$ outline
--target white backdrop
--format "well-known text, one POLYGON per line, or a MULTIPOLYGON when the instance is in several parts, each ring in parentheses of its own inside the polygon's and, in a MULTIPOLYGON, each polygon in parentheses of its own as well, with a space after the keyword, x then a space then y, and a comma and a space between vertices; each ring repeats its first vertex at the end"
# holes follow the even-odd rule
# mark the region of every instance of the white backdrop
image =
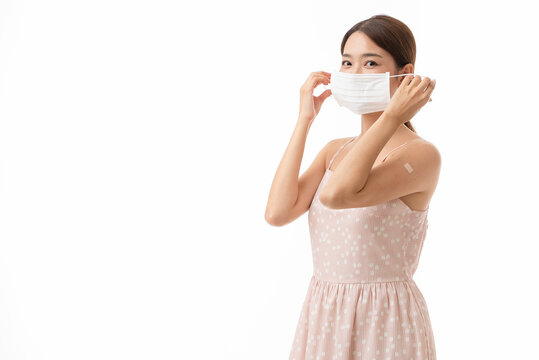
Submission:
MULTIPOLYGON (((439 359, 509 359, 537 357, 538 292, 537 229, 537 91, 538 25, 532 3, 524 1, 499 2, 305 1, 212 1, 206 2, 94 0, 90 1, 10 1, 0 1, 0 360, 77 359, 287 359, 312 270, 310 244, 306 214, 284 227, 272 227, 263 220, 270 184, 297 121, 300 87, 311 72, 339 68, 342 35, 354 24, 375 14, 390 14, 407 24, 414 34, 418 49, 415 73, 437 79, 432 99, 411 121, 420 136, 436 145, 443 157, 439 185, 430 205, 428 232, 415 280, 427 300, 439 359)), ((311 127, 301 167, 303 172, 330 139, 358 135, 362 124, 329 98, 311 127)))

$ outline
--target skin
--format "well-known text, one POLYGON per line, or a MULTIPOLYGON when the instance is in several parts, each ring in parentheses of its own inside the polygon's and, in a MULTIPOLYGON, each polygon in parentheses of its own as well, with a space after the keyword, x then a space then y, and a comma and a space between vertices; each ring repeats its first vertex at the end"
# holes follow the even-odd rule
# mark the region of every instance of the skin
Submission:
MULTIPOLYGON (((442 158, 434 145, 420 137, 403 124, 410 119, 428 102, 435 85, 429 77, 409 76, 390 78, 391 101, 386 110, 362 115, 361 133, 353 135, 356 139, 345 146, 333 161, 331 175, 318 197, 327 208, 337 209, 352 208, 377 205, 398 197, 412 210, 426 210, 437 185, 442 158), (385 155, 398 146, 410 140, 414 141, 394 151, 382 162, 385 155), (411 174, 403 167, 407 162, 415 169, 411 174)), ((296 219, 308 210, 322 178, 325 174, 331 157, 351 137, 329 141, 320 151, 308 169, 298 178, 302 158, 308 132, 323 103, 331 94, 330 88, 317 97, 313 96, 314 88, 321 84, 330 84, 331 73, 320 71, 311 73, 300 90, 300 111, 295 129, 273 180, 264 217, 270 225, 282 226, 296 219)), ((345 45, 344 54, 351 55, 342 57, 341 72, 360 74, 391 72, 389 75, 413 73, 414 67, 410 63, 398 70, 393 59, 388 52, 378 46, 364 33, 356 32, 351 35, 345 45), (375 53, 381 56, 361 57, 366 53, 375 53)))

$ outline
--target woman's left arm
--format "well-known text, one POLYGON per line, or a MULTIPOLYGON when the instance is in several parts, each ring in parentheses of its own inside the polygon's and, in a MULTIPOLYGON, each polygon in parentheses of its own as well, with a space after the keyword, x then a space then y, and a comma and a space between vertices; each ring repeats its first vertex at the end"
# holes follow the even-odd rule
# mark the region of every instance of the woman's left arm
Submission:
POLYGON ((409 121, 429 100, 435 85, 435 81, 431 81, 427 76, 422 79, 418 76, 408 75, 404 79, 392 97, 390 103, 384 112, 366 132, 358 138, 356 143, 342 160, 331 176, 320 195, 321 202, 325 199, 327 203, 340 203, 340 198, 359 193, 364 188, 371 173, 372 166, 387 142, 402 123, 409 121))

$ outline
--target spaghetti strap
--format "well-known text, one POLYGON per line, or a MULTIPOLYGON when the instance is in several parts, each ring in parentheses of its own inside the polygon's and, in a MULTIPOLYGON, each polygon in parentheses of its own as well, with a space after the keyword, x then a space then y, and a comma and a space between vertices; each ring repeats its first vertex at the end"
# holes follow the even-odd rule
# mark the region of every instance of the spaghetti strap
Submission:
POLYGON ((410 140, 400 145, 388 152, 384 158, 383 158, 382 162, 384 162, 387 157, 388 156, 394 151, 407 144, 417 139, 413 139, 411 140, 410 140))
POLYGON ((335 158, 338 154, 344 147, 345 146, 350 142, 357 138, 357 137, 358 136, 354 137, 345 142, 335 153, 332 157, 327 168, 327 170, 333 171, 330 168, 335 158))

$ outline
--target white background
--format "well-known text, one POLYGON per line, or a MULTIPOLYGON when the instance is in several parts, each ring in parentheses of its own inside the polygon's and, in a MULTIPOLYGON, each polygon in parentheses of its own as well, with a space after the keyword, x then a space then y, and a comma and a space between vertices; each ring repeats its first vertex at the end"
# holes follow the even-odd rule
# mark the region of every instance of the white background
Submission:
MULTIPOLYGON (((204 2, 95 0, 91 1, 0 1, 0 360, 78 359, 287 359, 313 266, 306 214, 284 227, 271 227, 263 218, 271 182, 297 121, 300 87, 312 71, 332 71, 340 67, 340 43, 346 31, 356 23, 378 13, 388 14, 403 21, 412 29, 418 46, 415 73, 437 79, 432 99, 411 121, 420 136, 436 145, 442 155, 442 173, 430 207, 428 232, 415 278, 428 304, 439 359, 498 359, 537 358, 538 294, 537 290, 537 141, 538 25, 533 3, 522 1, 501 2, 325 1, 208 1, 204 2)), ((359 135, 360 119, 350 115, 329 97, 310 130, 301 167, 303 172, 330 139, 359 135)))

